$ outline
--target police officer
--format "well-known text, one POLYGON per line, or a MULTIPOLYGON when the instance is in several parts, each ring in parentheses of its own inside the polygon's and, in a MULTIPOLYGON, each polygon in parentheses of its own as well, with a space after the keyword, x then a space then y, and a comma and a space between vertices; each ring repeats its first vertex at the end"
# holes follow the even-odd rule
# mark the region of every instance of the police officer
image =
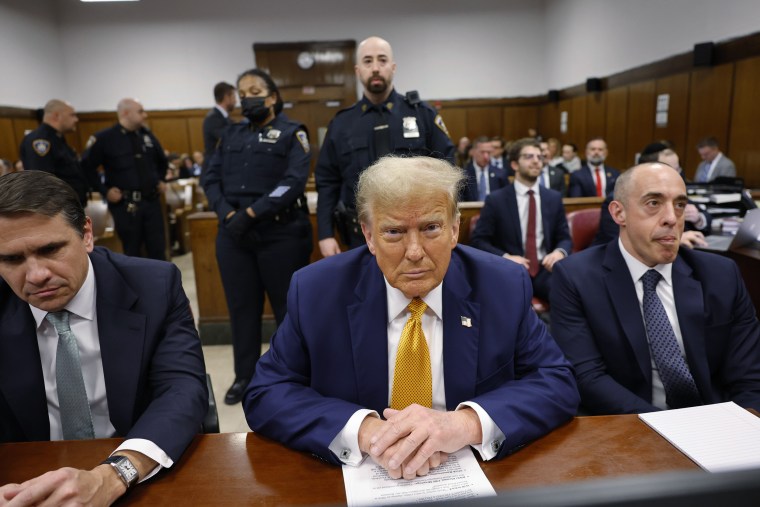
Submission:
POLYGON ((148 258, 165 260, 165 238, 164 221, 159 198, 165 187, 164 183, 168 162, 163 149, 156 138, 145 126, 147 115, 141 103, 135 99, 125 98, 120 101, 117 107, 118 121, 114 126, 98 132, 88 140, 87 148, 82 156, 82 165, 93 187, 100 188, 102 194, 106 196, 117 234, 122 242, 124 253, 131 256, 142 256, 143 244, 148 258), (104 170, 104 181, 100 180, 97 170, 101 164, 104 170))
POLYGON ((52 99, 45 104, 43 120, 39 127, 25 136, 20 146, 20 157, 26 170, 39 170, 51 173, 68 183, 76 192, 82 205, 86 207, 89 184, 76 153, 66 142, 65 134, 75 131, 78 118, 72 104, 56 99, 52 99))
POLYGON ((350 107, 339 112, 331 122, 321 150, 315 173, 318 193, 317 214, 320 252, 326 257, 341 252, 333 232, 334 224, 346 244, 351 248, 365 244, 356 215, 354 190, 360 173, 380 157, 390 153, 403 156, 424 155, 453 160, 455 150, 442 119, 433 108, 421 101, 415 92, 409 92, 404 98, 393 89, 392 80, 396 68, 390 43, 378 37, 371 37, 358 44, 356 74, 365 89, 362 99, 350 107))
POLYGON ((304 126, 289 119, 281 113, 283 105, 277 86, 268 74, 258 69, 250 69, 239 76, 237 84, 244 120, 226 129, 201 180, 210 205, 218 216, 220 222, 216 243, 216 255, 228 305, 233 337, 235 380, 225 396, 225 404, 235 404, 240 401, 252 375, 261 350, 262 318, 265 290, 268 295, 278 326, 286 314, 286 296, 292 272, 308 264, 312 246, 312 233, 304 192, 309 171, 310 147, 304 126))

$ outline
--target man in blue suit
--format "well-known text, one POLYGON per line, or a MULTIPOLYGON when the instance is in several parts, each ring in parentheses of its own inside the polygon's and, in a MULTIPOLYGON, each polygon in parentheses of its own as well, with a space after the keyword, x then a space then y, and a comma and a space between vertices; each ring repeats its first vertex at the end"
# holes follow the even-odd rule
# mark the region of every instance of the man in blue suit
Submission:
POLYGON ((445 161, 424 157, 408 158, 384 157, 360 175, 357 197, 358 213, 368 245, 311 265, 294 274, 288 294, 288 314, 272 340, 271 349, 261 358, 243 401, 250 428, 298 450, 308 451, 331 463, 357 465, 368 454, 395 478, 422 476, 445 460, 447 454, 470 444, 486 460, 506 456, 563 423, 575 414, 578 398, 570 367, 531 307, 531 285, 525 269, 457 243, 459 218, 456 201, 463 179, 461 171, 445 161))
POLYGON ((489 195, 485 202, 470 242, 474 247, 502 257, 523 266, 531 277, 534 295, 549 302, 551 273, 556 262, 566 257, 572 250, 572 242, 560 192, 539 185, 538 179, 543 167, 543 160, 539 143, 533 139, 527 138, 513 142, 509 155, 510 163, 516 174, 514 184, 489 195), (534 202, 533 232, 531 235, 531 198, 534 202))
POLYGON ((568 197, 604 197, 613 191, 616 178, 621 174, 616 169, 604 165, 608 152, 606 142, 600 138, 594 138, 587 143, 586 152, 586 161, 579 170, 571 173, 568 193, 568 197))
POLYGON ((618 240, 587 249, 558 264, 554 272, 551 319, 555 338, 573 364, 584 408, 594 414, 639 413, 671 408, 729 401, 760 411, 760 325, 735 262, 724 257, 679 247, 687 201, 685 186, 679 174, 666 164, 645 163, 628 170, 618 179, 609 212, 620 228, 618 240))
POLYGON ((508 185, 508 178, 506 168, 500 168, 491 163, 492 148, 492 141, 484 135, 474 140, 470 151, 471 157, 469 163, 465 166, 466 180, 466 184, 462 199, 464 201, 484 201, 487 195, 495 191, 508 185))
POLYGON ((127 437, 108 459, 89 471, 64 468, 17 485, 13 483, 0 488, 0 505, 14 498, 18 504, 78 503, 104 505, 112 503, 130 487, 164 468, 174 465, 199 429, 209 406, 201 346, 176 266, 163 262, 127 257, 93 246, 92 225, 72 188, 48 172, 28 171, 0 176, 0 373, 0 442, 127 437))

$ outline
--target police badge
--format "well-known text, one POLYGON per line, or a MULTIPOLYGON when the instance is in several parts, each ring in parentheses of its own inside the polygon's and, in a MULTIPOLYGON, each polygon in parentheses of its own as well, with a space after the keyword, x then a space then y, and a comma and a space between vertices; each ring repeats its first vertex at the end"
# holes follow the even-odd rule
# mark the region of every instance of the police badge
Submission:
POLYGON ((402 121, 403 131, 403 138, 419 138, 420 134, 418 126, 416 117, 404 117, 402 121))
POLYGON ((38 155, 42 157, 46 155, 49 151, 50 147, 50 142, 44 139, 37 139, 32 142, 32 146, 34 150, 38 155))

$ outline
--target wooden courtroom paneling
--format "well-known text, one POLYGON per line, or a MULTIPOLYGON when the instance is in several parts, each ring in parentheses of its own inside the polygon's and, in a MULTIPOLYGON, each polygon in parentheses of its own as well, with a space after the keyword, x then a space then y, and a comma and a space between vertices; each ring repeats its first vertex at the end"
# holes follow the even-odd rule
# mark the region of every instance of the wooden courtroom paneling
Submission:
POLYGON ((502 135, 502 118, 500 108, 488 107, 475 107, 467 110, 467 131, 471 133, 470 137, 476 137, 480 135, 493 136, 502 135))
POLYGON ((598 137, 604 138, 606 131, 605 125, 606 121, 607 92, 596 92, 587 95, 586 105, 586 127, 585 132, 586 136, 586 140, 598 137))
POLYGON ((628 115, 628 121, 626 155, 624 161, 623 167, 630 167, 634 163, 636 154, 652 141, 654 132, 655 114, 655 80, 651 80, 629 86, 628 115))
POLYGON ((666 140, 670 142, 679 156, 686 151, 686 135, 688 120, 688 101, 690 73, 682 73, 656 80, 656 96, 663 94, 669 94, 668 122, 666 126, 662 127, 655 126, 652 141, 659 140, 666 140))
POLYGON ((21 142, 17 142, 13 126, 13 120, 10 118, 0 118, 0 158, 8 160, 12 163, 18 158, 18 148, 21 142))
POLYGON ((186 118, 149 118, 148 122, 153 133, 157 137, 163 148, 170 151, 178 154, 191 152, 190 146, 190 138, 186 118))
POLYGON ((443 119, 453 143, 456 144, 460 138, 466 136, 472 139, 472 135, 470 135, 467 126, 467 115, 465 107, 444 107, 439 111, 443 119))
POLYGON ((560 114, 561 110, 558 102, 548 102, 538 106, 538 131, 546 138, 555 137, 564 142, 575 142, 577 145, 577 141, 570 139, 567 135, 560 132, 560 114))
POLYGON ((538 114, 538 106, 530 106, 508 106, 503 108, 502 117, 502 135, 507 139, 518 139, 527 135, 528 129, 539 129, 538 114))
POLYGON ((691 72, 689 102, 689 117, 686 144, 684 153, 679 153, 682 167, 687 177, 693 178, 698 165, 701 160, 695 146, 699 140, 707 136, 714 136, 725 150, 728 136, 734 76, 734 64, 725 64, 714 67, 698 69, 691 72))
POLYGON ((16 142, 17 146, 21 143, 27 131, 35 130, 39 125, 36 119, 24 118, 13 118, 13 128, 16 142))
POLYGON ((568 133, 569 136, 578 139, 582 139, 585 143, 589 138, 587 131, 587 109, 588 95, 584 95, 570 99, 570 105, 568 133))
POLYGON ((737 62, 736 66, 730 130, 730 135, 726 149, 727 155, 736 163, 737 175, 745 179, 745 186, 756 188, 760 187, 760 145, 758 133, 758 123, 760 116, 760 100, 758 100, 758 90, 760 90, 760 57, 757 57, 737 62))
POLYGON ((187 128, 189 139, 189 144, 191 148, 191 151, 200 151, 201 153, 205 153, 205 147, 203 139, 202 125, 205 118, 205 114, 203 117, 191 117, 187 118, 187 128))
POLYGON ((609 165, 623 171, 629 166, 625 156, 627 148, 628 110, 628 86, 617 87, 606 92, 607 105, 606 106, 605 137, 608 147, 609 152, 607 161, 609 165))
POLYGON ((80 115, 80 120, 77 127, 79 134, 79 146, 71 145, 81 154, 85 149, 88 141, 90 137, 101 130, 111 127, 116 121, 115 115, 113 121, 99 120, 89 120, 81 118, 86 115, 80 115))

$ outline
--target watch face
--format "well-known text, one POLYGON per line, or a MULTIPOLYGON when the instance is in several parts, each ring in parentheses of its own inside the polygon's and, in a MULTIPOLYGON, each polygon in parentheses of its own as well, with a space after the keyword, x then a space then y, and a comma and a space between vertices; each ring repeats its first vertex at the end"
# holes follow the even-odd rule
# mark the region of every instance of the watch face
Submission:
POLYGON ((300 68, 305 69, 309 69, 314 65, 315 61, 314 57, 311 53, 304 51, 299 54, 297 58, 297 63, 300 68))

